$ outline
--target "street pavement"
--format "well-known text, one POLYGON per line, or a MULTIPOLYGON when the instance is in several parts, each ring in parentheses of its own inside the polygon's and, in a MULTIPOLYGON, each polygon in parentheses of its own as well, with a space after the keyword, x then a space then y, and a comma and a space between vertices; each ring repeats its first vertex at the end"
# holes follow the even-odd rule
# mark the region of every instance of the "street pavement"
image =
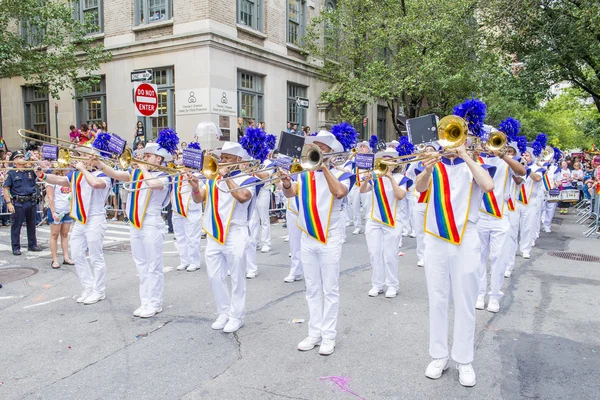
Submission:
MULTIPOLYGON (((49 251, 11 256, 9 228, 0 228, 0 268, 36 268, 39 272, 25 279, 7 283, 0 290, 0 399, 596 399, 600 398, 600 384, 597 377, 600 365, 600 263, 570 261, 548 255, 550 251, 569 251, 600 255, 599 240, 584 238, 574 216, 557 216, 551 234, 542 233, 529 261, 518 257, 514 275, 505 281, 500 313, 477 311, 475 367, 478 384, 472 388, 461 387, 454 364, 439 380, 429 380, 423 375, 428 362, 428 304, 423 268, 416 267, 415 239, 404 238, 404 256, 399 258, 400 293, 393 299, 367 297, 371 275, 364 235, 353 235, 348 227, 348 240, 343 249, 340 282, 341 300, 335 354, 321 357, 317 349, 307 352, 296 351, 297 343, 307 335, 308 313, 304 296, 304 281, 287 284, 282 281, 289 271, 288 243, 284 242, 285 230, 280 224, 272 227, 273 251, 258 255, 259 276, 247 282, 247 316, 244 328, 232 335, 209 328, 216 316, 204 264, 198 272, 177 272, 178 259, 173 234, 166 235, 164 249, 165 283, 163 312, 146 321, 132 316, 139 303, 137 278, 124 223, 110 223, 105 244, 107 299, 89 307, 74 302, 81 289, 73 267, 51 270, 49 251)), ((41 228, 39 243, 47 249, 48 229, 41 228)))

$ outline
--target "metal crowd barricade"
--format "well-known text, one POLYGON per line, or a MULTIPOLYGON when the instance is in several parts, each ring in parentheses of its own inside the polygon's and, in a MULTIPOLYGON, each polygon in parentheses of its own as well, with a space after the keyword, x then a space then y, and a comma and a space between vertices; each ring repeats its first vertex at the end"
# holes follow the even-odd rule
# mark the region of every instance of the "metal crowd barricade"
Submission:
POLYGON ((594 189, 592 200, 585 200, 585 204, 581 206, 578 214, 581 217, 576 221, 581 224, 585 224, 589 220, 590 220, 587 226, 587 230, 583 233, 587 238, 594 234, 598 237, 599 235, 598 230, 600 226, 600 196, 594 189))

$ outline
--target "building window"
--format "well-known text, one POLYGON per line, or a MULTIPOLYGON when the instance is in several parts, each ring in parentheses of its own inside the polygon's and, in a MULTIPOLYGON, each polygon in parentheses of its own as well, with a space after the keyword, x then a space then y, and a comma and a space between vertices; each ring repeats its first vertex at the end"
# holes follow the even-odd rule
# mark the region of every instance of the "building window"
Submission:
POLYGON ((387 107, 377 105, 377 135, 380 140, 387 140, 386 134, 387 116, 387 107))
POLYGON ((238 14, 238 23, 249 27, 256 30, 263 31, 263 8, 262 6, 263 0, 237 0, 238 14))
POLYGON ((288 83, 287 86, 287 119, 292 125, 295 124, 297 125, 297 129, 298 133, 306 123, 306 109, 297 106, 297 97, 306 97, 307 91, 306 87, 288 83))
POLYGON ((75 19, 80 21, 82 23, 89 23, 94 25, 88 31, 89 34, 94 33, 99 33, 103 32, 103 19, 102 0, 78 0, 74 2, 74 9, 75 19))
POLYGON ((157 93, 158 101, 156 117, 138 117, 138 120, 143 122, 146 134, 146 139, 156 139, 160 131, 167 128, 175 129, 175 76, 173 68, 165 68, 161 69, 154 69, 152 83, 157 85, 157 93))
POLYGON ((25 117, 25 127, 29 130, 44 134, 49 134, 49 105, 48 94, 41 87, 24 87, 23 90, 25 117))
POLYGON ((30 46, 34 47, 42 45, 44 34, 44 30, 39 28, 34 25, 27 22, 21 22, 21 36, 26 42, 30 46))
POLYGON ((92 84, 88 91, 82 92, 77 94, 77 123, 79 127, 83 123, 89 124, 90 128, 92 124, 100 125, 102 121, 107 122, 106 107, 106 87, 104 75, 103 75, 99 81, 92 84))
POLYGON ((239 71, 238 74, 238 115, 244 119, 244 126, 248 126, 248 122, 251 118, 257 122, 263 119, 263 97, 264 93, 263 84, 264 77, 245 72, 239 71))
POLYGON ((306 4, 305 0, 287 0, 287 42, 297 45, 301 43, 300 40, 304 37, 305 31, 305 14, 306 4))
POLYGON ((138 25, 148 24, 156 22, 168 20, 172 18, 172 0, 135 0, 135 24, 138 25))

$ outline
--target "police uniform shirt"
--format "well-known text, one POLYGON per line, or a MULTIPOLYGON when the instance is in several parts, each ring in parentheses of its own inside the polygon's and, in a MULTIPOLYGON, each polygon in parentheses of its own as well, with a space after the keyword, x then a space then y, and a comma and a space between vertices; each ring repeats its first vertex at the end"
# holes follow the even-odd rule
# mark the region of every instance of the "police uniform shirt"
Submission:
POLYGON ((29 170, 26 171, 22 170, 11 170, 7 172, 6 179, 4 183, 4 187, 9 188, 11 196, 33 196, 36 192, 36 181, 37 179, 33 171, 29 170))

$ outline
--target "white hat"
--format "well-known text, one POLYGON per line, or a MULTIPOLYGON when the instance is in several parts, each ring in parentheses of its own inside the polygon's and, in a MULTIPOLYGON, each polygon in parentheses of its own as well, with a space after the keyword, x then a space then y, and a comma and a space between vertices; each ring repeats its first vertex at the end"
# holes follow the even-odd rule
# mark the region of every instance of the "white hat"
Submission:
POLYGON ((530 155, 532 158, 533 159, 537 158, 534 155, 533 148, 528 146, 526 149, 526 150, 530 155))
POLYGON ((398 157, 398 153, 396 150, 389 148, 388 149, 381 151, 380 151, 375 154, 375 158, 392 157, 390 158, 397 157, 398 157))
POLYGON ((521 158, 521 154, 518 147, 518 143, 515 141, 513 141, 509 143, 508 142, 507 147, 512 147, 515 151, 515 155, 514 158, 517 159, 521 158))
POLYGON ((305 140, 306 144, 317 142, 323 143, 335 151, 343 151, 343 147, 341 144, 331 132, 325 130, 321 130, 317 135, 313 136, 307 136, 305 140))
POLYGON ((220 154, 228 154, 240 157, 243 161, 250 160, 251 158, 247 151, 238 143, 232 142, 225 142, 221 149, 220 154))
POLYGON ((356 144, 356 148, 358 148, 362 146, 365 146, 370 149, 370 145, 368 141, 361 141, 356 144))
POLYGON ((79 146, 72 150, 79 152, 77 153, 83 154, 98 155, 100 154, 98 150, 92 147, 86 146, 79 146))
POLYGON ((340 142, 336 140, 336 142, 334 143, 332 148, 333 152, 344 152, 344 149, 340 142))
POLYGON ((393 141, 386 143, 386 146, 389 147, 393 147, 395 148, 400 144, 399 141, 395 140, 391 140, 393 141))
POLYGON ((138 150, 138 154, 152 154, 163 157, 164 161, 167 162, 172 161, 172 155, 165 149, 159 146, 159 145, 160 144, 152 142, 154 143, 147 143, 144 149, 138 150))

